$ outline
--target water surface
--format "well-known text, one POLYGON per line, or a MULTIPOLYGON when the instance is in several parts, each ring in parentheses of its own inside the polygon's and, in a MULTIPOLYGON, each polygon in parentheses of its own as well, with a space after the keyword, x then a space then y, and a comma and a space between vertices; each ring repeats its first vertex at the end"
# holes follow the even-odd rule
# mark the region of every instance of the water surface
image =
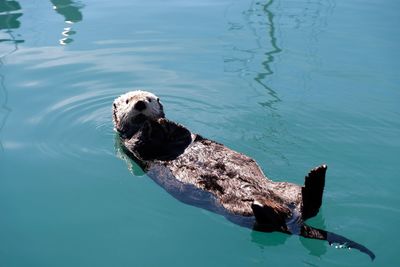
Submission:
POLYGON ((396 1, 314 1, 123 1, 83 0, 20 1, 2 0, 0 7, 0 266, 188 266, 395 266, 400 264, 397 251, 400 246, 399 171, 400 128, 399 17, 400 4, 396 1), (318 216, 308 221, 311 225, 338 233, 361 243, 374 251, 377 257, 374 263, 358 251, 332 248, 325 242, 276 233, 259 233, 233 224, 220 216, 179 202, 154 183, 135 164, 119 159, 111 119, 111 103, 115 97, 131 89, 148 89, 161 97, 168 117, 187 126, 192 130, 255 158, 269 177, 301 184, 309 169, 324 162, 329 166, 323 206, 318 216))

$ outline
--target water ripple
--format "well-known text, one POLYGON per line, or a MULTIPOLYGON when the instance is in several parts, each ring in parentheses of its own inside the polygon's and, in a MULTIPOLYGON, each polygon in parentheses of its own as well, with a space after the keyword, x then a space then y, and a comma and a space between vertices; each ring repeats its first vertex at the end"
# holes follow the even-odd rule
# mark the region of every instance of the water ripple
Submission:
POLYGON ((111 104, 115 96, 115 92, 109 90, 86 92, 63 99, 55 103, 36 116, 28 118, 27 122, 34 125, 34 128, 47 133, 45 137, 37 139, 36 147, 47 156, 58 157, 62 155, 67 157, 86 158, 88 154, 104 154, 113 155, 113 152, 107 144, 107 142, 112 144, 110 136, 114 134, 112 130, 111 113, 111 104), (104 140, 104 142, 98 142, 99 138, 104 140))

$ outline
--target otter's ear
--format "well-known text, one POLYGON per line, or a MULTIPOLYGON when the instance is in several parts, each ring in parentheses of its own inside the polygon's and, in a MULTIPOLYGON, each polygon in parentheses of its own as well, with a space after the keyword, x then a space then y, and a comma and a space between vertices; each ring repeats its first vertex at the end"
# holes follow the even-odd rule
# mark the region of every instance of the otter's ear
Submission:
POLYGON ((159 105, 160 109, 160 118, 165 118, 164 108, 163 107, 162 103, 161 103, 159 98, 157 98, 157 101, 159 105))

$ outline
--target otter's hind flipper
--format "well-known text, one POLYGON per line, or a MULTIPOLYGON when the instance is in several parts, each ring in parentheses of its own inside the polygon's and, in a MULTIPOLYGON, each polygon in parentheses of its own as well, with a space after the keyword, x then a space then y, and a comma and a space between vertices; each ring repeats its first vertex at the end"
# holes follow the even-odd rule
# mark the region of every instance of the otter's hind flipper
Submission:
POLYGON ((255 199, 251 206, 253 212, 256 219, 257 224, 255 227, 256 230, 265 231, 275 231, 277 230, 287 232, 286 221, 287 217, 290 216, 291 212, 289 208, 282 204, 272 199, 263 198, 259 198, 255 199))
POLYGON ((311 170, 309 174, 305 178, 305 183, 302 189, 302 214, 303 220, 305 220, 316 215, 317 214, 322 203, 322 199, 325 183, 325 176, 327 168, 327 165, 324 164, 311 170))

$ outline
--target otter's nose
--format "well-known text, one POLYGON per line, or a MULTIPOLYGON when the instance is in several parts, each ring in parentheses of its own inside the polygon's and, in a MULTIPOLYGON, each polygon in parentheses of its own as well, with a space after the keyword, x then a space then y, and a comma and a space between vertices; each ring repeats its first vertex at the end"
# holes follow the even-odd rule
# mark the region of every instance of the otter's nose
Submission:
POLYGON ((145 109, 146 109, 146 105, 145 102, 141 101, 139 101, 134 105, 134 109, 139 110, 137 111, 141 111, 145 109))

